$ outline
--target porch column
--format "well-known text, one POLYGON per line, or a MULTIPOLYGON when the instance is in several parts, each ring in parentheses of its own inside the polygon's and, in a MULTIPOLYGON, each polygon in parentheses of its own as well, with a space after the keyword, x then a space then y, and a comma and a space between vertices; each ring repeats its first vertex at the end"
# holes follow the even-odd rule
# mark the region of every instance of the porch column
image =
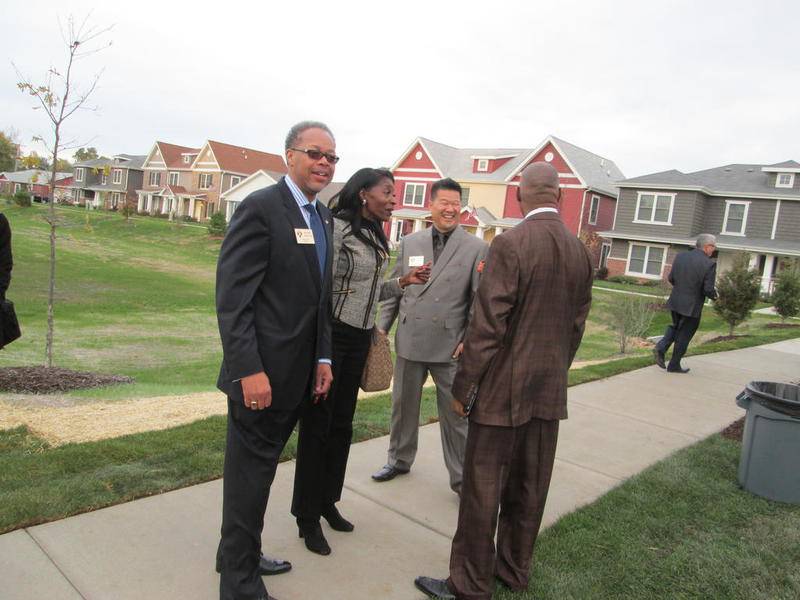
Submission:
POLYGON ((761 292, 767 294, 771 292, 772 274, 775 268, 777 259, 777 255, 767 255, 761 280, 761 292))
POLYGON ((145 196, 142 194, 138 194, 137 211, 137 212, 141 212, 144 210, 145 196))
POLYGON ((189 216, 193 218, 194 218, 195 210, 195 201, 194 197, 191 197, 189 201, 189 216))
POLYGON ((475 236, 479 238, 480 239, 484 239, 485 228, 482 226, 477 226, 475 236))
POLYGON ((414 221, 413 232, 415 233, 421 231, 423 228, 423 220, 421 219, 415 219, 414 221))
POLYGON ((759 255, 754 253, 750 253, 750 259, 748 267, 750 270, 757 268, 759 260, 759 255))
POLYGON ((395 241, 397 239, 396 234, 397 234, 398 220, 392 216, 391 221, 390 234, 389 238, 391 241, 395 241))

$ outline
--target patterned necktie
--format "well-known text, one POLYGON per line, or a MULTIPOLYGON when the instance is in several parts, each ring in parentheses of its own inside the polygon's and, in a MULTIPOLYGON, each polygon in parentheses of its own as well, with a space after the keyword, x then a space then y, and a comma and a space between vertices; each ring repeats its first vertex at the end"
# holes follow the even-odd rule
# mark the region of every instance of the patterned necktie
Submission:
POLYGON ((433 261, 435 265, 444 248, 446 240, 445 236, 440 231, 433 229, 433 261))
POLYGON ((324 273, 327 249, 325 231, 320 217, 314 205, 309 203, 302 206, 309 214, 310 227, 313 233, 316 250, 320 268, 320 274, 324 273))

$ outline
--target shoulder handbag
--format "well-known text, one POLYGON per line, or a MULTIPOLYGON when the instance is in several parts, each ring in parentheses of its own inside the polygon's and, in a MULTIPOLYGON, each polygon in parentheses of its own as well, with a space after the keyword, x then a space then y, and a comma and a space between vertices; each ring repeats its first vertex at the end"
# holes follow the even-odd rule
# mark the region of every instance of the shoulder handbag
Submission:
POLYGON ((15 311, 13 301, 3 299, 0 303, 0 349, 20 337, 21 333, 18 320, 15 311))
POLYGON ((380 332, 375 326, 372 331, 369 350, 360 381, 360 386, 363 391, 368 392, 387 390, 390 386, 393 373, 393 366, 388 335, 380 332))

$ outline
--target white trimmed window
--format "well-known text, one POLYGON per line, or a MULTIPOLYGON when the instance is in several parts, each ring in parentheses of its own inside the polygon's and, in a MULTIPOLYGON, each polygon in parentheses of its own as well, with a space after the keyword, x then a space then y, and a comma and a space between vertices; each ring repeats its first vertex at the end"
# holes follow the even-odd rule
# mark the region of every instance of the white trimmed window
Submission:
POLYGON ((84 172, 85 174, 84 168, 80 167, 79 167, 75 169, 75 181, 78 182, 83 182, 84 180, 84 172))
POLYGON ((634 223, 647 223, 665 225, 671 225, 675 194, 663 194, 647 192, 638 192, 637 202, 634 223))
POLYGON ((213 183, 213 174, 209 173, 201 173, 199 176, 199 189, 210 189, 213 183))
POLYGON ((111 181, 115 184, 120 184, 122 180, 122 170, 120 169, 114 169, 112 174, 113 176, 111 181))
POLYGON ((626 275, 655 279, 660 279, 662 274, 667 252, 667 246, 660 246, 630 243, 626 271, 626 275))
POLYGON ((726 205, 722 229, 721 234, 744 236, 746 227, 747 218, 749 210, 749 202, 745 201, 737 201, 727 200, 726 205))
POLYGON ((183 163, 185 164, 189 164, 190 162, 190 155, 184 155, 183 158, 183 163))
POLYGON ((160 185, 161 177, 161 171, 151 171, 149 174, 149 186, 156 186, 160 185))
POLYGON ((242 178, 238 176, 231 176, 230 185, 228 189, 230 189, 234 187, 240 183, 242 178))
POLYGON ((462 187, 461 201, 462 205, 463 206, 467 206, 469 203, 470 192, 470 188, 468 187, 462 187))
POLYGON ((596 225, 599 210, 600 198, 599 196, 592 196, 591 201, 589 215, 588 219, 588 223, 592 225, 596 225))
POLYGON ((415 206, 420 207, 424 206, 425 187, 425 183, 405 183, 404 196, 403 204, 409 206, 415 206))
POLYGON ((101 176, 101 185, 107 185, 108 183, 108 176, 104 171, 101 176))
POLYGON ((174 171, 169 173, 169 185, 172 186, 177 186, 179 183, 179 172, 174 172, 174 171))
POLYGON ((776 182, 775 188, 792 188, 794 185, 794 173, 777 173, 776 182))
POLYGON ((489 160, 487 159, 478 159, 477 162, 476 170, 479 172, 487 172, 489 167, 489 160))

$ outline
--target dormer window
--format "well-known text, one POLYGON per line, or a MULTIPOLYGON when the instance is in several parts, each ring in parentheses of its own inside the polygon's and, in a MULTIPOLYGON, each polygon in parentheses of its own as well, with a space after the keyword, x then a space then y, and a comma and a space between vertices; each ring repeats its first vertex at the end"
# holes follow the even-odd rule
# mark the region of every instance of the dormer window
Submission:
POLYGON ((794 185, 794 173, 777 173, 776 182, 775 188, 792 188, 794 185))
POLYGON ((489 160, 487 159, 478 159, 477 162, 476 170, 479 172, 487 172, 489 168, 489 160))
POLYGON ((185 155, 184 154, 183 159, 184 164, 189 164, 190 162, 190 155, 185 155))

